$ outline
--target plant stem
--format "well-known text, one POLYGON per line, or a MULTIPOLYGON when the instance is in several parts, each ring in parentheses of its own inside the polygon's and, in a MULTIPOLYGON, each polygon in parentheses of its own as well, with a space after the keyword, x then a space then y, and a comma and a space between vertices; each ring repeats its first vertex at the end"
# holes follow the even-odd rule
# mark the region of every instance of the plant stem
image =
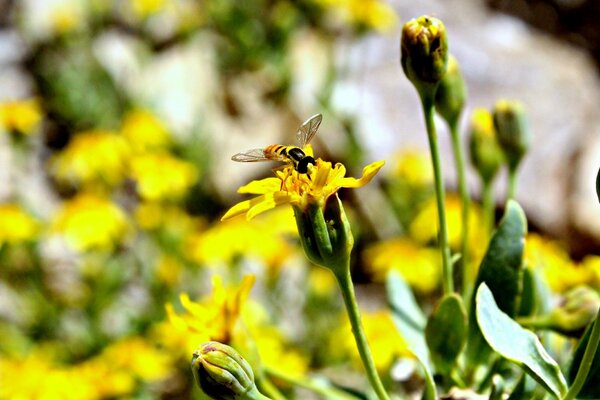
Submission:
POLYGON ((291 376, 275 369, 267 369, 266 371, 269 375, 287 382, 295 386, 301 387, 309 390, 321 395, 325 398, 335 400, 356 400, 356 397, 355 397, 335 388, 325 386, 325 385, 305 377, 301 377, 291 376))
POLYGON ((361 359, 367 373, 368 378, 377 396, 381 400, 390 400, 378 375, 366 338, 362 324, 358 307, 350 274, 350 269, 348 264, 347 268, 339 268, 333 270, 339 272, 334 272, 342 293, 347 312, 352 328, 353 333, 361 359))
POLYGON ((517 168, 515 167, 513 168, 509 168, 508 175, 508 191, 507 200, 511 199, 515 199, 516 190, 517 172, 517 168))
POLYGON ((441 172, 441 165, 435 125, 434 120, 434 111, 433 95, 421 95, 422 104, 427 131, 432 162, 433 166, 439 226, 439 244, 442 257, 443 279, 443 284, 444 294, 448 294, 454 292, 452 265, 450 261, 450 250, 448 242, 445 208, 445 192, 443 180, 441 172))
POLYGON ((286 399, 276 386, 266 377, 264 373, 260 373, 260 375, 256 377, 256 383, 259 388, 269 397, 266 397, 275 400, 286 400, 286 399))
POLYGON ((468 248, 469 226, 470 200, 466 177, 466 167, 464 153, 461 145, 458 124, 458 118, 457 118, 449 124, 451 138, 454 157, 456 165, 458 184, 458 189, 460 194, 462 206, 461 220, 462 224, 461 241, 461 254, 462 276, 462 287, 463 293, 467 290, 470 284, 470 278, 468 270, 468 248))
POLYGON ((563 398, 563 400, 571 400, 576 398, 583 386, 587 378, 596 354, 600 340, 600 312, 599 310, 593 328, 580 365, 574 381, 567 393, 563 398))

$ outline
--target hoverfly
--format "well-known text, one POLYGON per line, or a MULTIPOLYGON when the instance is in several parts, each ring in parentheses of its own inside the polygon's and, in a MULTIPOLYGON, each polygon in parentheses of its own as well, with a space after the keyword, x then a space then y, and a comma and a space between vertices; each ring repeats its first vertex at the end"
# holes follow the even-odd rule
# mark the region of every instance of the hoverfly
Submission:
POLYGON ((308 165, 315 165, 315 159, 311 156, 307 155, 302 149, 309 143, 315 135, 322 121, 322 114, 316 114, 308 119, 301 125, 296 134, 297 146, 287 146, 276 144, 269 145, 265 148, 252 149, 247 151, 235 154, 232 158, 233 161, 242 162, 255 162, 272 160, 286 163, 292 165, 297 172, 305 174, 308 172, 308 165))

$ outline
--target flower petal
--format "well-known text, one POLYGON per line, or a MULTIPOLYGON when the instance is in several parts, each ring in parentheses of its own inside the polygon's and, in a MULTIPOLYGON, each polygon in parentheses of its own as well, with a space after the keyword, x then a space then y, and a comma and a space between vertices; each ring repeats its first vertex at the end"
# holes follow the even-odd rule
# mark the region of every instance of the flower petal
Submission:
POLYGON ((264 194, 274 192, 280 190, 281 184, 281 179, 271 177, 260 180, 255 180, 243 186, 238 189, 238 193, 249 194, 264 194))
POLYGON ((271 194, 266 194, 262 196, 263 200, 250 208, 246 215, 248 220, 249 220, 262 213, 283 204, 291 203, 294 197, 287 192, 282 191, 278 191, 271 194))
POLYGON ((250 200, 246 200, 239 203, 233 206, 225 213, 221 219, 221 221, 224 221, 245 213, 249 210, 251 206, 251 202, 250 200))
POLYGON ((339 186, 346 188, 358 188, 363 186, 370 182, 372 179, 384 165, 386 161, 378 161, 368 165, 364 167, 362 177, 358 179, 349 177, 343 178, 340 181, 339 186))

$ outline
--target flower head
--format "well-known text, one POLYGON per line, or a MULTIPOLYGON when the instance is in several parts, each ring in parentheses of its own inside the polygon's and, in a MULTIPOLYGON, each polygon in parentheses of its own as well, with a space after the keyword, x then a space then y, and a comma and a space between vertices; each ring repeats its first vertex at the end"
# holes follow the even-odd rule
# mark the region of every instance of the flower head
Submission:
POLYGON ((42 118, 42 112, 40 108, 39 101, 36 99, 30 99, 26 100, 5 102, 0 104, 0 128, 10 132, 15 132, 24 135, 28 135, 34 132, 42 118))
POLYGON ((4 243, 15 244, 34 239, 39 229, 39 222, 30 215, 17 204, 9 203, 5 204, 0 204, 0 248, 4 243))
MULTIPOLYGON (((362 177, 358 179, 346 176, 346 167, 340 163, 333 164, 318 158, 314 166, 305 174, 298 173, 292 166, 287 166, 283 169, 276 172, 277 176, 251 182, 237 190, 240 193, 256 194, 260 196, 250 200, 243 201, 235 205, 223 216, 221 220, 226 220, 238 215, 245 214, 248 219, 281 205, 288 204, 306 210, 311 204, 324 205, 327 199, 341 188, 359 188, 370 182, 384 164, 383 161, 374 162, 364 168, 362 177)), ((310 148, 306 148, 307 154, 311 154, 310 148)))

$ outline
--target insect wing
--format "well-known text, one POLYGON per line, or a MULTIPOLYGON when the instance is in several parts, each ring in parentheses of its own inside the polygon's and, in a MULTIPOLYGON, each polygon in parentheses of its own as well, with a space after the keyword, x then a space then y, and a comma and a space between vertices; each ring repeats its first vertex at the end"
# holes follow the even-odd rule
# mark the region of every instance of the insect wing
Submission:
POLYGON ((231 159, 238 162, 257 162, 270 160, 266 156, 264 151, 261 147, 256 149, 253 149, 233 155, 231 159))
POLYGON ((322 121, 322 114, 316 114, 304 122, 296 133, 298 146, 304 148, 308 144, 309 144, 312 139, 316 133, 322 121))

